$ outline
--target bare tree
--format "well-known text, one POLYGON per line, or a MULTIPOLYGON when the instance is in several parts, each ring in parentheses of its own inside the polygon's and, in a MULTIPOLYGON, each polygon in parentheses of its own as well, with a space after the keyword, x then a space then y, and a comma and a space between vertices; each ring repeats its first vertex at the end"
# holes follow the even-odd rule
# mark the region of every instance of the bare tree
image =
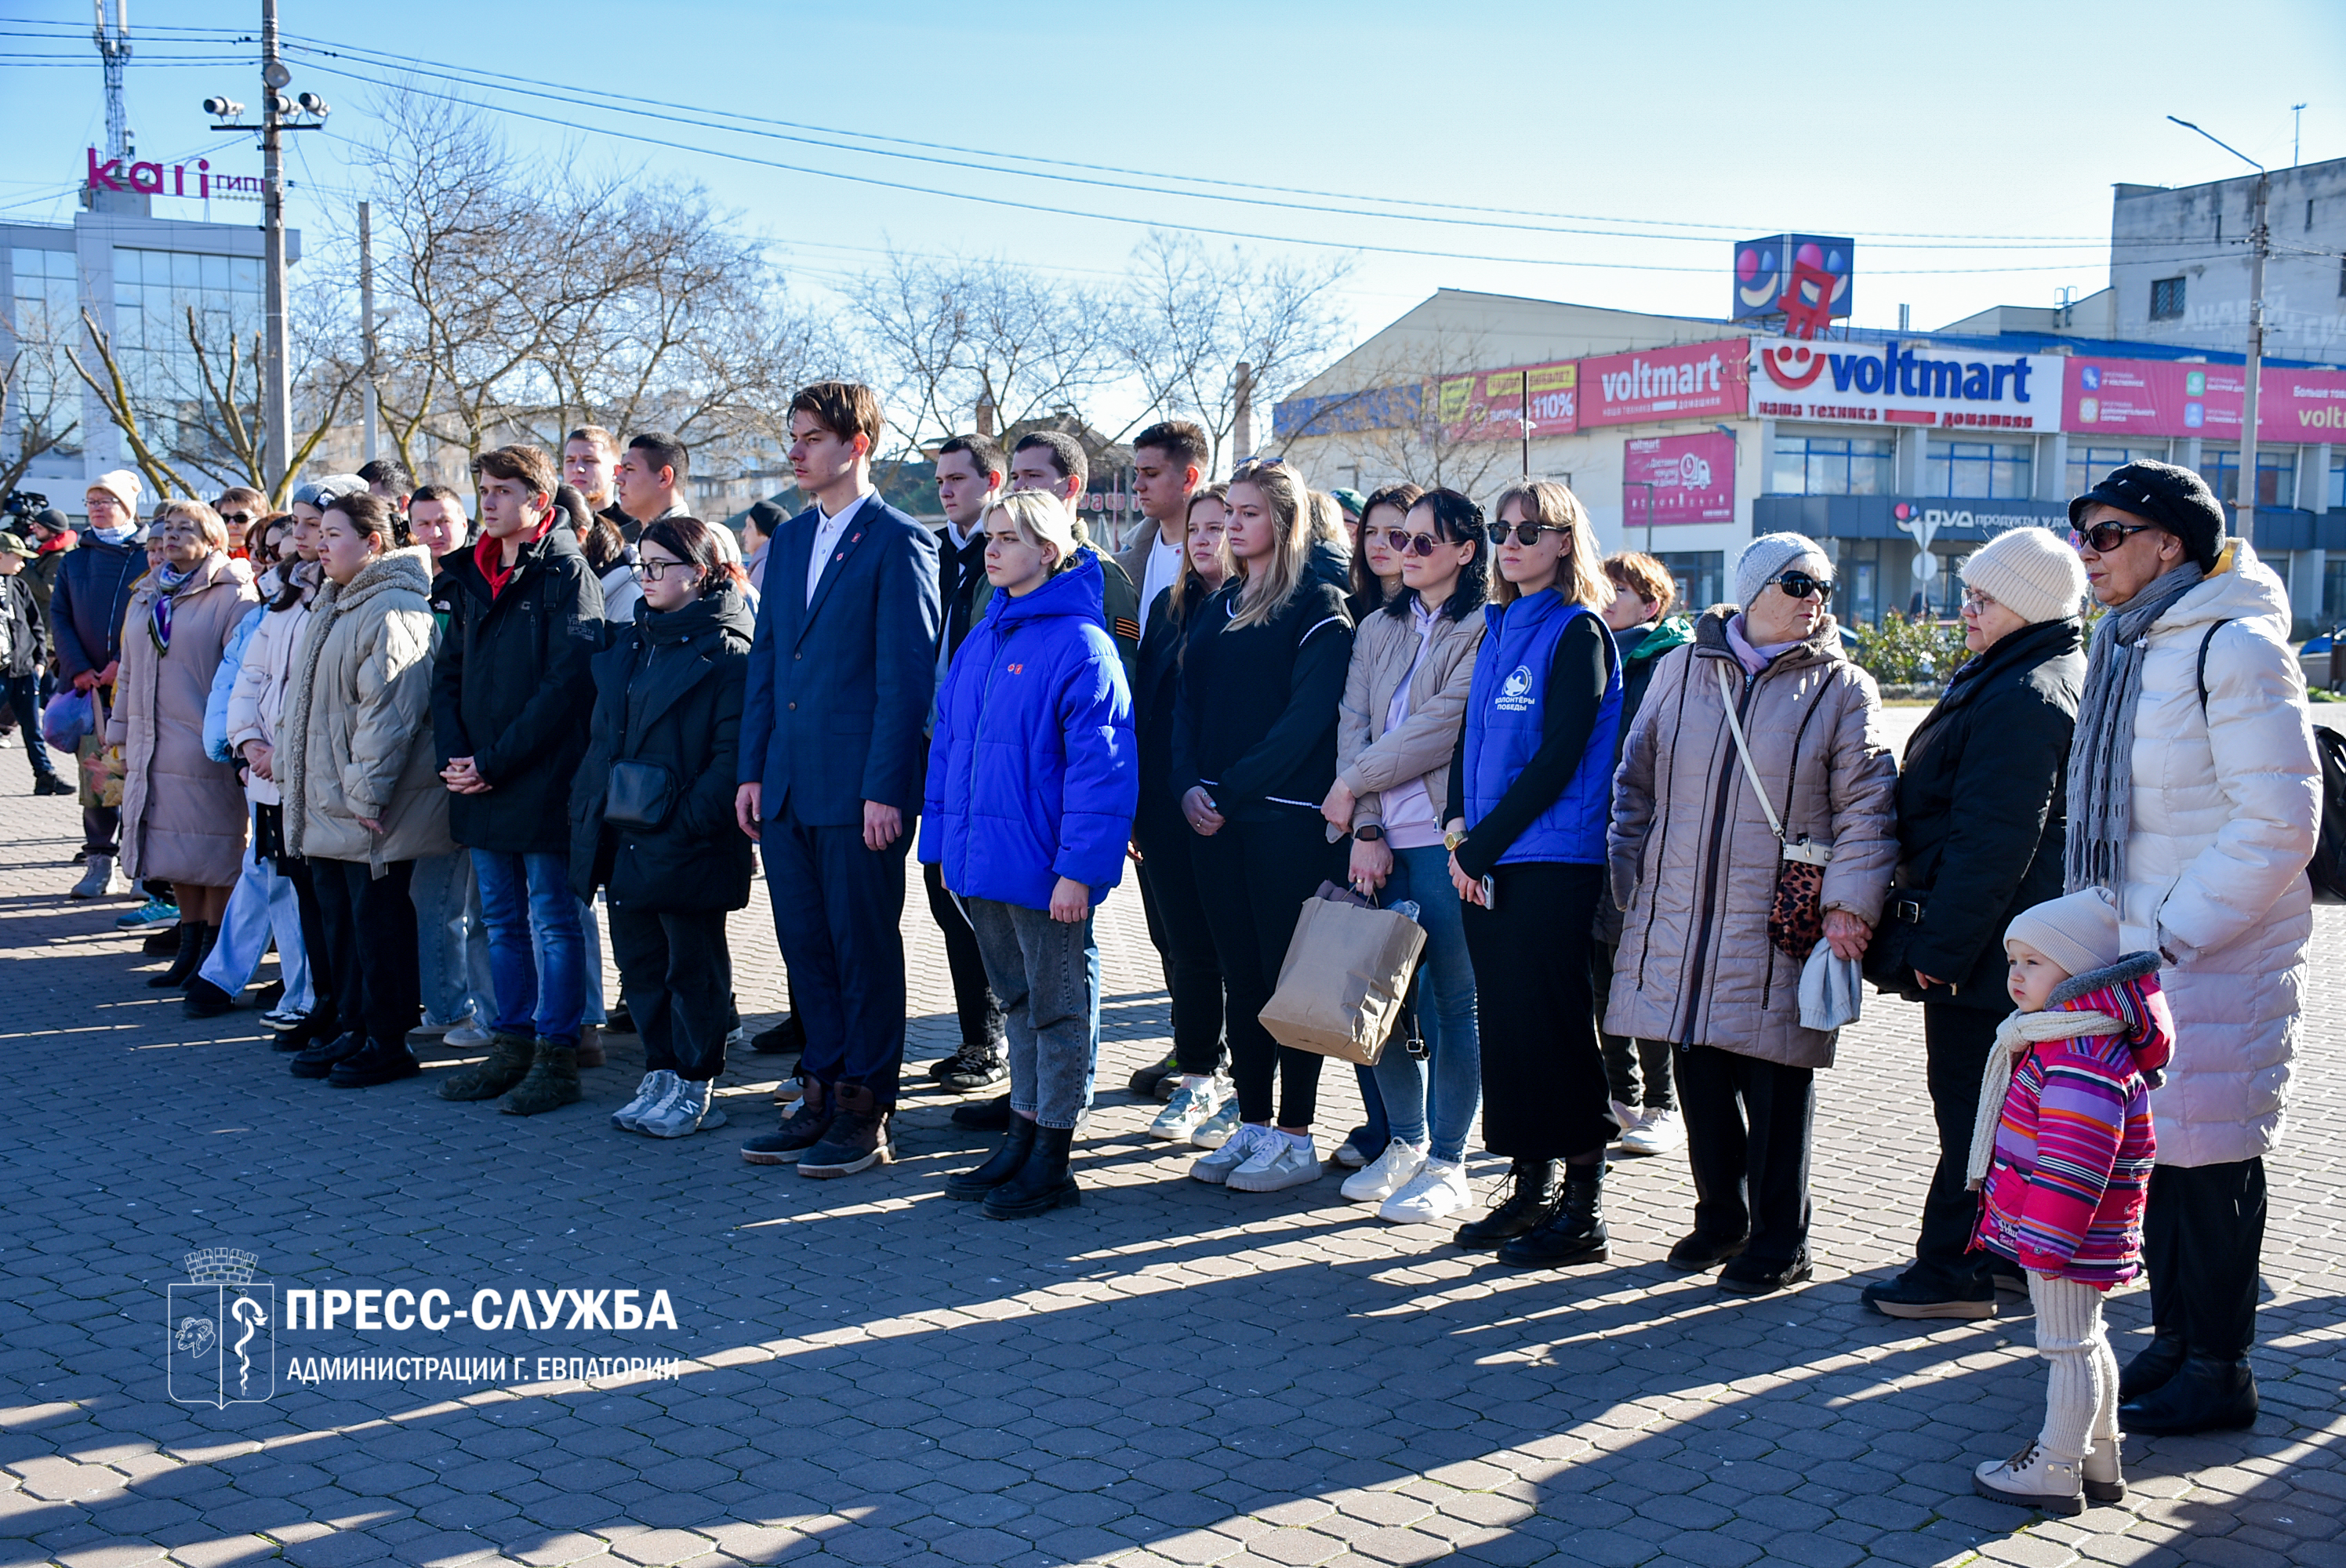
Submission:
POLYGON ((78 424, 77 417, 61 420, 62 383, 47 361, 54 349, 47 341, 27 340, 5 314, 0 314, 0 329, 15 346, 0 374, 0 428, 8 437, 5 456, 0 456, 0 497, 13 492, 36 460, 52 451, 67 450, 78 424))
POLYGON ((1305 456, 1320 473, 1352 466, 1383 482, 1406 481, 1428 488, 1445 486, 1473 494, 1515 463, 1519 429, 1511 412, 1494 419, 1484 391, 1489 353, 1479 336, 1440 331, 1372 357, 1354 357, 1342 367, 1354 390, 1300 400, 1276 438, 1281 451, 1305 456))
POLYGON ((1219 472, 1237 419, 1242 389, 1256 407, 1264 408, 1298 384, 1337 349, 1346 333, 1334 300, 1352 266, 1343 259, 1310 266, 1284 259, 1256 260, 1233 246, 1225 253, 1192 236, 1154 230, 1134 251, 1117 337, 1127 367, 1144 387, 1150 414, 1190 414, 1213 439, 1215 470, 1219 472), (1241 361, 1250 367, 1248 385, 1241 389, 1236 370, 1241 361))

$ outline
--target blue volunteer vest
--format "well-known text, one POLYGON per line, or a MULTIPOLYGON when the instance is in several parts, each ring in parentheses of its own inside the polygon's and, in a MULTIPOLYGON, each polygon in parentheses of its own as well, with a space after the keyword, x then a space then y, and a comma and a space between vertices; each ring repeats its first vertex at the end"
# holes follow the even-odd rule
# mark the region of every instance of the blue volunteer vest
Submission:
MULTIPOLYGON (((1478 649, 1465 728, 1465 818, 1470 832, 1498 803, 1542 744, 1548 679, 1558 640, 1576 617, 1596 613, 1579 605, 1570 605, 1552 587, 1506 606, 1486 606, 1486 634, 1478 649)), ((1622 705, 1621 669, 1616 655, 1596 724, 1582 758, 1564 792, 1525 829, 1497 863, 1544 862, 1601 864, 1606 860, 1615 743, 1622 705)))

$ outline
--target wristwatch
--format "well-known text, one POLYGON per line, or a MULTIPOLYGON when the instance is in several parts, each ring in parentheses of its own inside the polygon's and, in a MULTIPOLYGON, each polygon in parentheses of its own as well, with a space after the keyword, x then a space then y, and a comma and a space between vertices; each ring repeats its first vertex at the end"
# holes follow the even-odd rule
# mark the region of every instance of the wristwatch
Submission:
POLYGON ((1384 830, 1381 824, 1369 823, 1358 826, 1353 830, 1353 836, 1358 842, 1378 842, 1385 838, 1384 830))
POLYGON ((1464 830, 1445 832, 1443 839, 1443 844, 1446 850, 1453 852, 1466 841, 1469 835, 1464 830))

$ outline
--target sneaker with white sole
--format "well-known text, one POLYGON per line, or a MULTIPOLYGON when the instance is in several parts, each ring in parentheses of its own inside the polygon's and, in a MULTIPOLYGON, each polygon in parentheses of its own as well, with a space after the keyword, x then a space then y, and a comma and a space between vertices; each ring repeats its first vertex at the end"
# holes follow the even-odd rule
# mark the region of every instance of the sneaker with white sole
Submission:
POLYGON ((1198 1125, 1188 1140, 1194 1146, 1211 1150, 1223 1148, 1244 1123, 1237 1097, 1233 1094, 1221 1106, 1198 1125))
POLYGON ((1974 1492, 1991 1500, 2059 1516, 2073 1517, 2083 1512, 2085 1500, 2080 1461, 2055 1456, 2032 1441, 2009 1460, 1981 1464, 1974 1471, 1974 1492))
POLYGON ((448 1048, 457 1050, 482 1050, 487 1048, 494 1037, 490 1031, 481 1026, 476 1020, 469 1019, 449 1028, 443 1037, 443 1044, 448 1048))
POLYGON ((308 1015, 305 1011, 291 1007, 281 1007, 260 1014, 260 1022, 272 1029, 282 1030, 291 1028, 305 1020, 308 1015))
POLYGON ((1381 1152, 1368 1147, 1363 1141, 1366 1129, 1356 1129, 1334 1152, 1331 1158, 1339 1166, 1355 1170, 1365 1167, 1381 1152))
POLYGON ((1659 1156, 1676 1153, 1686 1145, 1687 1134, 1678 1112, 1673 1108, 1658 1107, 1647 1111, 1640 1124, 1624 1134, 1618 1145, 1627 1153, 1645 1156, 1659 1156))
POLYGON ((176 903, 151 895, 140 907, 117 917, 115 923, 117 930, 143 932, 164 924, 176 923, 179 917, 179 911, 176 903))
POLYGON ((1277 1135, 1270 1129, 1242 1123, 1209 1153, 1194 1161, 1188 1173, 1192 1178, 1215 1185, 1226 1184, 1234 1171, 1252 1158, 1264 1141, 1277 1135))
POLYGON ((1617 1135, 1635 1129, 1643 1118, 1639 1109, 1617 1099, 1608 1101, 1610 1116, 1617 1127, 1617 1135))
POLYGON ((1316 1150, 1308 1140, 1300 1144, 1287 1134, 1272 1131, 1267 1138, 1259 1140, 1252 1156, 1231 1172, 1225 1184, 1232 1190, 1259 1193, 1278 1191, 1319 1180, 1324 1170, 1316 1150))
POLYGON ((1426 1162, 1427 1148, 1395 1138, 1379 1157, 1347 1178, 1341 1186, 1341 1196, 1351 1201, 1382 1204, 1408 1184, 1426 1162))
POLYGON ((722 1126, 727 1119, 725 1112, 715 1104, 713 1080, 694 1081, 678 1079, 676 1088, 657 1105, 638 1118, 637 1130, 652 1136, 666 1138, 684 1137, 700 1130, 722 1126))
POLYGON ((646 1074, 634 1098, 611 1115, 611 1125, 623 1130, 640 1131, 639 1119, 664 1103, 675 1092, 679 1080, 672 1070, 656 1070, 646 1074))
POLYGON ((1444 1221, 1472 1207, 1474 1201, 1464 1162, 1428 1158, 1409 1183, 1386 1200, 1379 1209, 1379 1218, 1395 1225, 1444 1221))
POLYGON ((1152 1137, 1180 1143, 1189 1143, 1196 1132, 1232 1098, 1229 1084, 1212 1075, 1182 1079, 1164 1110, 1154 1119, 1148 1130, 1152 1137))

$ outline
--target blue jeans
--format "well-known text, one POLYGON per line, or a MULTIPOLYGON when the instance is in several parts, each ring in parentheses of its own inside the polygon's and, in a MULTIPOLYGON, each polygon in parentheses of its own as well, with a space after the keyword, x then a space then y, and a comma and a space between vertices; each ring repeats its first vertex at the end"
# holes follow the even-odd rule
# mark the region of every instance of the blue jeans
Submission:
POLYGON ((986 966, 990 985, 1005 1013, 1013 1111, 1032 1115, 1046 1127, 1072 1128, 1089 1104, 1097 1049, 1098 991, 1091 920, 1076 925, 1053 920, 1047 911, 982 898, 962 901, 986 966))
POLYGON ((577 1046, 586 1006, 584 943, 579 923, 579 904, 569 886, 567 856, 560 854, 520 854, 474 848, 471 851, 487 934, 495 1012, 493 1028, 498 1033, 537 1038, 557 1046, 577 1046))
POLYGON ((454 1025, 471 1016, 483 1027, 496 1014, 488 944, 471 851, 462 850, 416 860, 409 889, 418 914, 421 987, 428 1022, 454 1025))
POLYGON ((1448 877, 1448 852, 1439 846, 1394 850, 1394 869, 1378 897, 1384 907, 1404 899, 1416 901, 1427 938, 1418 980, 1418 1019, 1428 1054, 1423 1063, 1395 1046, 1387 1048, 1373 1069, 1393 1137, 1415 1144, 1428 1142, 1430 1064, 1431 1158, 1459 1161, 1480 1103, 1481 1075, 1475 984, 1462 919, 1464 906, 1448 877))

